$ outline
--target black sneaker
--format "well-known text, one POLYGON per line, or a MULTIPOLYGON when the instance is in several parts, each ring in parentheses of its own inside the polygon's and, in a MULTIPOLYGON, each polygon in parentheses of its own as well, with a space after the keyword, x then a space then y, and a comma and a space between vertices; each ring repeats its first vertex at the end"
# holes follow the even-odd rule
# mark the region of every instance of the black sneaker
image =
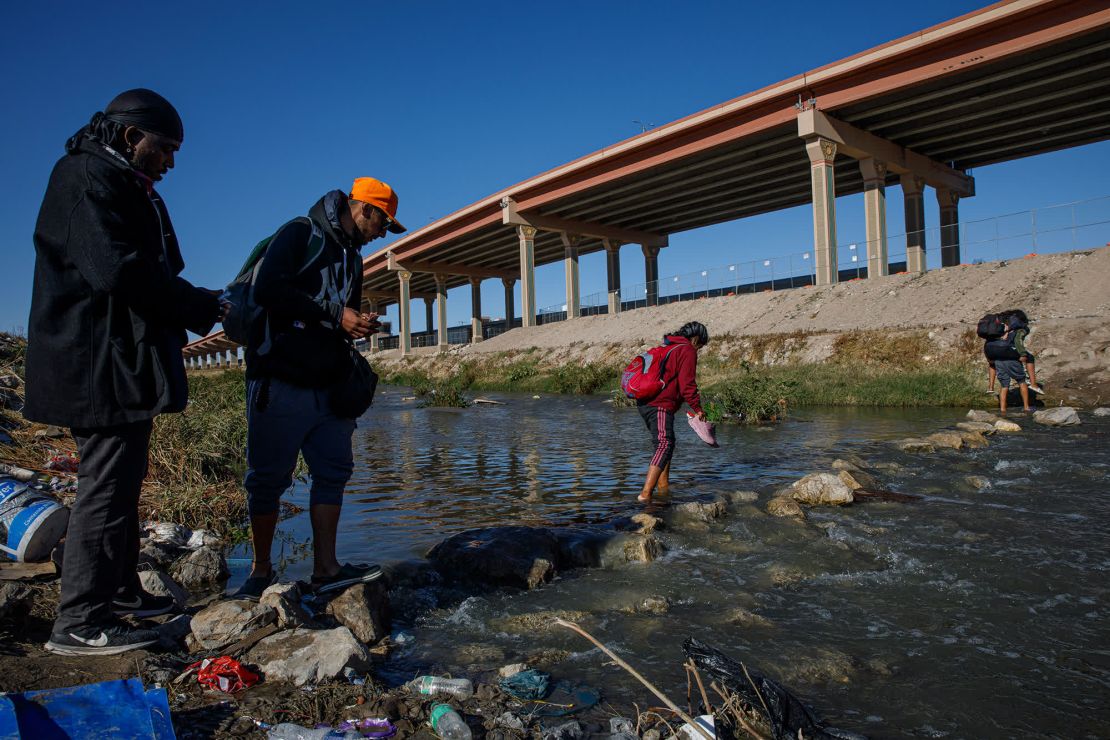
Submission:
POLYGON ((141 618, 162 615, 179 609, 175 599, 170 596, 157 596, 141 590, 132 594, 124 596, 119 594, 113 599, 111 607, 114 614, 119 615, 129 615, 141 618))
POLYGON ((381 576, 382 570, 380 566, 373 564, 356 564, 344 563, 335 575, 328 577, 322 577, 312 576, 311 585, 316 594, 322 594, 338 590, 351 585, 372 581, 381 576))
POLYGON ((153 630, 136 628, 120 623, 115 623, 96 628, 82 628, 61 634, 53 633, 50 639, 44 646, 47 651, 62 655, 107 655, 121 653, 150 646, 159 643, 159 635, 153 630))
POLYGON ((276 572, 272 571, 268 576, 261 576, 249 577, 239 589, 230 596, 233 599, 245 600, 253 602, 258 602, 265 590, 276 582, 277 578, 276 572))

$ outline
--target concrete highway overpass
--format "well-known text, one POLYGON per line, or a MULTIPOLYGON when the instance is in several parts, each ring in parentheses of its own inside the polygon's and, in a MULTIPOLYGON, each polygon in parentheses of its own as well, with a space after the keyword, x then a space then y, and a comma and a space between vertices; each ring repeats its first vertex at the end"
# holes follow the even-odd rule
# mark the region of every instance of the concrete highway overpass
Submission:
MULTIPOLYGON (((492 194, 397 241, 364 260, 364 304, 377 310, 399 303, 399 347, 406 353, 411 350, 409 306, 413 298, 435 298, 439 345, 447 346, 446 297, 448 288, 471 284, 474 339, 481 339, 480 281, 504 280, 508 324, 518 314, 524 327, 536 323, 534 267, 560 261, 565 265, 568 319, 579 315, 578 260, 582 254, 606 250, 610 312, 620 310, 619 249, 635 244, 644 254, 649 306, 658 298, 658 255, 671 234, 812 202, 814 231, 812 281, 821 286, 838 280, 835 196, 865 193, 867 277, 880 277, 889 271, 885 205, 888 187, 899 187, 905 206, 905 269, 924 272, 926 250, 940 249, 942 266, 959 264, 958 203, 975 194, 971 168, 1110 139, 1110 0, 1007 0, 794 77, 628 139, 492 194), (925 209, 931 189, 940 212, 940 244, 925 244, 925 209), (521 305, 517 314, 512 286, 521 281, 521 305)), ((191 363, 234 346, 217 333, 185 348, 191 363)))

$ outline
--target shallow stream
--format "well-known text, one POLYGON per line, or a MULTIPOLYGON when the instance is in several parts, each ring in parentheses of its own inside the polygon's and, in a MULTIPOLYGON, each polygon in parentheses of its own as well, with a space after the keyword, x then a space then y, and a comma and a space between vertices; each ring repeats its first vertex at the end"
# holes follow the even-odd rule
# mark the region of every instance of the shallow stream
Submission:
MULTIPOLYGON (((681 642, 691 634, 785 683, 831 724, 876 737, 1110 737, 1110 609, 1107 604, 1110 562, 1110 420, 1083 415, 1083 426, 1048 430, 1017 415, 1023 434, 992 437, 989 448, 910 456, 887 442, 948 427, 964 416, 960 410, 837 410, 803 410, 774 427, 721 427, 719 451, 707 448, 682 423, 672 476, 676 503, 738 490, 759 490, 760 500, 706 526, 659 533, 668 551, 654 563, 569 572, 542 590, 446 599, 436 587, 408 594, 397 628, 411 638, 382 673, 397 682, 427 669, 463 674, 532 658, 554 675, 596 685, 618 709, 660 703, 580 637, 511 617, 548 611, 572 611, 581 624, 685 706, 686 687, 681 642), (806 524, 763 514, 769 491, 848 454, 864 458, 887 489, 924 495, 921 502, 810 509, 806 524), (670 603, 661 614, 641 609, 644 599, 658 596, 670 603), (983 476, 991 485, 979 491, 967 477, 983 476)), ((635 501, 649 453, 648 435, 634 409, 613 409, 600 398, 487 394, 507 404, 458 410, 418 408, 404 389, 386 388, 355 433, 356 471, 349 487, 340 534, 340 559, 391 564, 422 557, 429 547, 461 529, 505 524, 560 525, 601 522, 640 510, 635 501)), ((311 569, 302 549, 286 547, 285 577, 306 577, 311 569)), ((282 523, 287 544, 309 538, 307 513, 282 523)), ((299 483, 287 499, 307 506, 307 488, 299 483)))

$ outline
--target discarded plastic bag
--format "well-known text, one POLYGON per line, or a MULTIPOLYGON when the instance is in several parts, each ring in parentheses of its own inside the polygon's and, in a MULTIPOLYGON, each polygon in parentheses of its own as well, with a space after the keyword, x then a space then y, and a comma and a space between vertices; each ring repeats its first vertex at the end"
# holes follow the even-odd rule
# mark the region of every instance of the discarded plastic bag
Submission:
POLYGON ((397 729, 388 718, 365 718, 358 720, 348 720, 339 724, 335 729, 341 732, 352 731, 359 732, 363 738, 388 738, 396 735, 397 729))
POLYGON ((701 672, 713 680, 740 696, 748 707, 765 715, 772 730, 773 740, 803 737, 807 740, 866 740, 864 736, 853 732, 826 727, 807 706, 782 685, 752 669, 748 668, 695 638, 688 638, 683 644, 683 650, 701 672))
POLYGON ((259 675, 249 670, 236 660, 227 655, 214 659, 205 659, 189 666, 187 670, 198 669, 197 676, 198 683, 225 693, 233 694, 246 689, 262 680, 259 675))
POLYGON ((533 669, 528 669, 517 673, 511 676, 500 679, 499 685, 502 690, 514 697, 521 700, 534 700, 543 699, 548 693, 550 675, 533 669))
POLYGON ((0 738, 116 738, 121 737, 152 740, 174 740, 175 736, 171 721, 167 695, 164 689, 145 690, 140 679, 133 678, 72 687, 16 693, 0 694, 0 738))
POLYGON ((528 717, 559 717, 571 714, 592 707, 597 704, 600 699, 600 693, 595 689, 582 685, 576 685, 566 681, 559 681, 554 686, 545 700, 532 700, 531 704, 527 711, 528 717))
POLYGON ((50 456, 43 467, 48 470, 65 474, 76 474, 78 470, 79 458, 72 453, 57 453, 50 456))

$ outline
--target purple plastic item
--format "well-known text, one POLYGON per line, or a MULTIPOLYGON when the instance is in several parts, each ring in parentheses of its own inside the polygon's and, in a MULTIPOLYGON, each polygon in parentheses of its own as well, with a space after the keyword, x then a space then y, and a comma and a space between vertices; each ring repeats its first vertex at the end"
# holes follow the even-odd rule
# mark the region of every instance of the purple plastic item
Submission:
POLYGON ((340 724, 336 729, 340 731, 345 731, 354 730, 361 733, 364 737, 371 738, 386 738, 393 737, 396 733, 396 727, 390 722, 388 718, 366 718, 356 721, 346 721, 340 724))
POLYGON ((701 440, 711 447, 718 448, 719 446, 715 436, 715 425, 709 422, 701 420, 687 411, 687 419, 690 426, 695 432, 701 440))

